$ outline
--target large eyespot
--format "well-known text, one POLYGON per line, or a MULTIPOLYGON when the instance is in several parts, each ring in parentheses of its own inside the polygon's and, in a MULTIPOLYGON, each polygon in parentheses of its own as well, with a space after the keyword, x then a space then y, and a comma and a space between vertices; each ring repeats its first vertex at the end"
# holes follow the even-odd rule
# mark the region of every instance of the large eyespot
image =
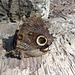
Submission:
POLYGON ((22 34, 18 34, 18 39, 21 40, 23 39, 23 35, 22 34))
POLYGON ((45 36, 41 35, 37 37, 36 42, 39 46, 43 46, 46 45, 47 41, 47 38, 45 36))

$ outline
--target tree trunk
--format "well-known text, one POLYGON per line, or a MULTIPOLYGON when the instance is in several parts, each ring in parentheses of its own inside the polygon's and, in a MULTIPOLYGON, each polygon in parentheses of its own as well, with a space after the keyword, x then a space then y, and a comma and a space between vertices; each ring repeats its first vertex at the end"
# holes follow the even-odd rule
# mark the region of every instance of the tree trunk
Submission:
POLYGON ((17 20, 18 20, 23 16, 25 15, 27 18, 32 14, 36 13, 40 13, 43 18, 47 19, 49 14, 50 2, 50 0, 0 0, 0 18, 1 16, 0 21, 5 21, 3 20, 7 21, 10 20, 11 22, 17 20))
MULTIPOLYGON (((60 17, 52 18, 48 20, 50 21, 52 25, 50 26, 51 25, 47 25, 51 28, 49 28, 50 33, 53 33, 56 38, 50 47, 49 46, 50 52, 45 55, 41 56, 43 57, 38 57, 34 58, 36 57, 25 58, 21 60, 14 58, 9 58, 5 57, 6 50, 1 46, 3 45, 0 45, 0 75, 57 75, 55 74, 60 75, 75 75, 75 23, 74 25, 75 21, 75 14, 71 15, 64 16, 64 18, 60 17), (64 19, 65 17, 66 19, 66 20, 64 19)), ((9 36, 12 36, 14 34, 16 27, 17 24, 15 23, 16 24, 12 23, 0 23, 0 36, 1 34, 0 38, 5 38, 9 36)), ((11 45, 12 44, 8 42, 10 41, 6 42, 6 45, 7 43, 10 47, 11 45)), ((11 41, 11 38, 10 39, 11 41)))
MULTIPOLYGON (((8 23, 3 20, 7 20, 7 18, 14 20, 19 20, 19 17, 26 15, 28 18, 31 12, 32 14, 36 9, 36 12, 40 12, 43 18, 47 18, 49 13, 49 6, 50 4, 47 4, 46 2, 50 1, 48 0, 25 0, 27 5, 27 9, 28 7, 30 8, 26 10, 25 11, 26 7, 24 4, 24 0, 11 0, 12 2, 9 3, 10 0, 4 0, 0 0, 0 18, 1 23, 0 24, 0 75, 75 75, 75 14, 68 15, 59 17, 51 18, 49 20, 51 24, 49 24, 47 25, 50 33, 53 33, 56 38, 55 39, 52 43, 53 44, 49 47, 50 51, 47 54, 40 57, 35 57, 25 58, 21 60, 20 60, 16 58, 6 57, 6 51, 8 47, 10 51, 12 47, 13 36, 17 27, 18 24, 16 23, 8 23), (17 12, 20 15, 16 15, 17 12), (27 3, 27 2, 31 4, 29 5, 27 3), (32 4, 32 8, 31 10, 31 6, 32 4), (15 8, 16 6, 16 9, 12 9, 15 8), (45 7, 44 4, 44 2, 45 3, 45 7), (11 4, 10 5, 10 6, 7 5, 11 4), (20 7, 17 6, 20 5, 20 7), (35 10, 33 9, 34 7, 35 9, 35 10), (13 12, 16 11, 15 13, 13 12), (8 11, 9 9, 9 13, 8 11), (41 12, 42 10, 42 14, 41 12), (12 13, 12 17, 11 15, 12 13), (2 14, 4 15, 1 15, 2 14), (4 46, 5 45, 7 46, 4 46)), ((50 15, 56 16, 60 13, 66 14, 67 10, 65 6, 64 10, 65 8, 65 11, 61 10, 61 12, 58 11, 63 7, 60 7, 65 5, 63 4, 67 2, 66 1, 69 1, 70 3, 70 0, 64 0, 65 2, 63 3, 62 1, 58 0, 51 0, 51 5, 52 4, 54 1, 55 5, 53 4, 51 8, 50 15)), ((68 8, 68 13, 71 12, 68 8)), ((71 1, 72 3, 73 0, 71 1)), ((71 6, 70 9, 71 11, 71 6)))

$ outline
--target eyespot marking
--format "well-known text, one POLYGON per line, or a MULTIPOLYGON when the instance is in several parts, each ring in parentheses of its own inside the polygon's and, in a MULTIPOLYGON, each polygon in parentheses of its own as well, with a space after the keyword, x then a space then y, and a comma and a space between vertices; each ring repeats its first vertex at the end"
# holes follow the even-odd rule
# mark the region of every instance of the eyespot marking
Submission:
POLYGON ((47 42, 47 38, 45 36, 41 35, 37 37, 36 42, 39 46, 44 46, 47 42))

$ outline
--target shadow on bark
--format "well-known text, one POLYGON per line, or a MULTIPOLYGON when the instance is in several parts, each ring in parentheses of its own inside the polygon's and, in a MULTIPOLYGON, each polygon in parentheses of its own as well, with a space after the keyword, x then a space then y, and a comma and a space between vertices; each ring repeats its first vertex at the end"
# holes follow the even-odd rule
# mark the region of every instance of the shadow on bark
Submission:
POLYGON ((10 57, 14 58, 14 56, 13 56, 8 52, 15 49, 13 45, 14 44, 13 39, 14 41, 14 34, 12 37, 11 35, 8 39, 4 38, 2 39, 3 45, 3 47, 6 51, 7 52, 6 55, 7 58, 10 57))

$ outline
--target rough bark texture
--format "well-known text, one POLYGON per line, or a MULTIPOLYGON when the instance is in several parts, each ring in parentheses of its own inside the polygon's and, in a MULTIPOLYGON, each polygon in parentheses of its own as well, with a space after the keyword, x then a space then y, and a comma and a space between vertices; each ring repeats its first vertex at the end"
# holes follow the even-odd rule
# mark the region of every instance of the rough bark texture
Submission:
MULTIPOLYGON (((53 33, 56 38, 55 40, 49 48, 50 48, 50 52, 45 55, 41 56, 43 57, 31 58, 25 58, 21 60, 14 58, 12 58, 8 57, 10 58, 5 57, 6 50, 4 48, 3 49, 1 44, 0 46, 0 75, 75 75, 75 21, 74 17, 75 19, 75 14, 71 15, 64 16, 64 18, 60 17, 58 17, 49 19, 52 24, 51 26, 47 25, 51 28, 49 28, 50 33, 53 33)), ((12 36, 14 34, 16 27, 17 24, 9 23, 10 24, 4 23, 0 23, 0 34, 3 34, 0 37, 1 38, 5 38, 9 36, 12 36), (12 32, 13 30, 13 34, 12 32)), ((8 42, 5 43, 8 44, 9 47, 12 47, 10 46, 11 44, 9 40, 8 42)), ((9 39, 10 40, 13 38, 9 39)))
POLYGON ((5 21, 11 20, 10 21, 18 20, 24 15, 27 17, 31 16, 30 15, 30 14, 37 13, 41 13, 41 16, 44 18, 48 18, 50 5, 50 1, 48 0, 0 0, 0 18, 1 16, 0 21, 6 20, 5 21))
MULTIPOLYGON (((7 48, 9 48, 8 50, 12 49, 12 46, 13 36, 17 27, 17 23, 11 23, 1 22, 0 25, 0 75, 75 75, 75 14, 72 14, 73 13, 75 12, 74 5, 75 7, 75 0, 51 0, 51 6, 50 17, 55 17, 48 20, 53 24, 50 26, 48 25, 50 33, 53 33, 56 38, 55 40, 49 48, 50 48, 50 52, 45 55, 41 56, 43 57, 31 58, 25 58, 21 60, 14 58, 9 58, 5 56, 7 48), (71 14, 71 15, 62 16, 66 14, 71 14), (5 49, 1 46, 6 45, 5 49), (60 15, 62 17, 56 17, 56 16, 60 15), (10 38, 7 37, 11 36, 10 37, 10 38), (64 12, 63 10, 64 8, 64 12)), ((13 20, 18 20, 19 17, 23 15, 27 15, 30 13, 25 13, 26 11, 20 11, 21 14, 20 15, 15 17, 15 15, 14 11, 16 10, 18 11, 19 9, 22 10, 22 9, 17 7, 17 4, 19 4, 18 1, 19 0, 12 0, 12 7, 8 6, 10 0, 0 0, 0 21, 4 21, 3 20, 7 21, 8 19, 9 18, 13 20), (13 10, 13 11, 11 10, 15 7, 17 8, 13 10), (13 13, 12 14, 12 17, 11 14, 9 12, 13 13), (13 2, 15 5, 14 7, 13 2)), ((43 1, 41 0, 33 0, 33 3, 30 4, 34 6, 36 6, 36 10, 38 8, 42 10, 43 10, 43 8, 38 6, 39 3, 35 1, 43 1), (36 4, 34 5, 34 3, 38 3, 36 4)), ((25 1, 23 0, 20 0, 21 6, 22 7, 24 6, 23 2, 25 1)), ((47 11, 47 14, 45 10, 44 14, 48 16, 47 11)), ((30 12, 34 10, 33 9, 29 10, 30 12)), ((24 0, 30 2, 31 0, 24 0)), ((46 1, 50 1, 48 0, 43 0, 46 1)), ((26 5, 23 9, 25 9, 26 5)), ((41 6, 43 4, 42 2, 41 6)), ((49 6, 46 8, 47 9, 49 6)), ((37 10, 36 12, 38 12, 37 10)))
POLYGON ((50 17, 55 17, 61 15, 70 14, 75 13, 75 0, 50 0, 50 17))

